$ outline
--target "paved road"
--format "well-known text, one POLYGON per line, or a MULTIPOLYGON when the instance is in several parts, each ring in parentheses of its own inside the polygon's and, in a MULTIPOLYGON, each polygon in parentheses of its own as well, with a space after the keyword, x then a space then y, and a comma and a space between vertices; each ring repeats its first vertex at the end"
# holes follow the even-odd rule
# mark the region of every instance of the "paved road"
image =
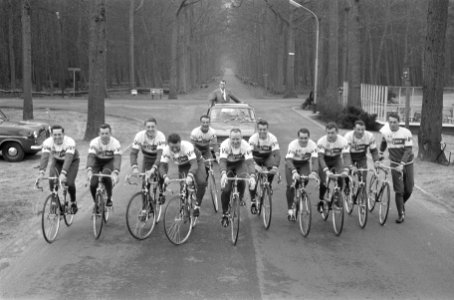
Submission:
MULTIPOLYGON (((126 202, 135 189, 122 183, 115 190, 115 213, 97 242, 91 235, 88 194, 80 188, 79 198, 83 200, 84 209, 76 217, 73 226, 62 229, 56 242, 51 245, 46 244, 37 228, 21 251, 0 274, 0 298, 45 298, 49 299, 108 298, 170 298, 272 299, 331 298, 417 298, 448 299, 454 296, 454 225, 451 214, 439 207, 425 201, 423 195, 416 191, 407 208, 408 217, 403 225, 393 223, 396 216, 394 204, 391 209, 389 222, 381 228, 375 212, 370 218, 366 229, 362 230, 357 225, 356 214, 346 218, 344 230, 341 237, 335 237, 329 224, 314 214, 312 230, 308 238, 303 238, 295 225, 286 220, 285 181, 275 187, 273 218, 270 230, 266 232, 259 221, 244 208, 238 245, 234 248, 228 240, 228 232, 220 227, 219 215, 214 213, 208 200, 202 207, 200 222, 186 245, 174 246, 167 241, 160 223, 149 239, 141 242, 134 240, 126 230, 124 214, 126 202)), ((186 136, 197 124, 198 116, 207 108, 204 100, 180 100, 172 102, 158 101, 152 106, 142 101, 110 101, 107 106, 109 113, 142 119, 152 114, 158 117, 160 126, 165 132, 176 131, 186 136), (175 117, 174 108, 186 112, 175 117)), ((255 100, 241 95, 243 87, 232 77, 227 81, 233 91, 256 107, 257 115, 270 121, 271 131, 277 135, 284 152, 300 127, 309 127, 315 140, 323 134, 323 128, 292 110, 301 100, 255 100)), ((317 197, 315 192, 312 197, 314 203, 317 197)), ((280 170, 284 171, 282 162, 280 170)))

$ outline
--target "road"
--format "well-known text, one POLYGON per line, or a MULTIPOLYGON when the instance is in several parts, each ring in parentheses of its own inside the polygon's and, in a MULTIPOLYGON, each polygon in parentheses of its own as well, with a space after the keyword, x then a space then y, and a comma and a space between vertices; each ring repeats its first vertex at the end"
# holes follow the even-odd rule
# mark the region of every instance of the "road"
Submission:
MULTIPOLYGON (((299 299, 354 298, 367 299, 410 298, 452 299, 454 292, 454 225, 452 214, 437 206, 424 200, 424 195, 416 190, 407 208, 407 220, 401 225, 394 224, 396 214, 394 203, 390 209, 389 222, 380 227, 376 211, 371 215, 365 230, 359 228, 355 212, 352 217, 346 216, 344 231, 339 238, 333 234, 331 223, 322 221, 318 215, 313 216, 312 231, 306 239, 301 236, 296 225, 288 222, 286 217, 285 180, 274 188, 273 217, 270 229, 266 232, 258 219, 250 214, 249 207, 243 208, 239 241, 235 248, 229 241, 229 232, 220 226, 220 215, 214 213, 210 203, 205 199, 198 225, 186 244, 174 247, 165 236, 160 222, 150 238, 144 241, 134 240, 127 231, 124 217, 126 203, 137 187, 126 186, 123 182, 114 190, 115 211, 99 240, 94 240, 91 231, 89 197, 85 189, 80 189, 79 196, 85 208, 76 217, 71 228, 62 227, 56 242, 49 246, 42 238, 37 227, 20 252, 0 274, 0 298, 87 299, 101 298, 114 299, 196 299, 299 299)), ((186 136, 198 124, 198 116, 206 110, 205 100, 180 100, 169 102, 162 100, 152 105, 143 101, 107 101, 107 113, 143 120, 151 115, 158 117, 160 128, 167 134, 174 131, 186 136), (175 110, 184 112, 175 117, 175 110)), ((226 80, 233 92, 255 107, 258 116, 270 121, 270 130, 278 137, 283 153, 300 127, 309 127, 315 140, 323 134, 323 127, 293 110, 302 100, 255 100, 235 78, 231 77, 226 80)), ((128 157, 126 152, 123 170, 127 170, 128 157)), ((312 195, 313 204, 317 198, 314 188, 312 195)), ((279 169, 284 175, 284 162, 279 169)))

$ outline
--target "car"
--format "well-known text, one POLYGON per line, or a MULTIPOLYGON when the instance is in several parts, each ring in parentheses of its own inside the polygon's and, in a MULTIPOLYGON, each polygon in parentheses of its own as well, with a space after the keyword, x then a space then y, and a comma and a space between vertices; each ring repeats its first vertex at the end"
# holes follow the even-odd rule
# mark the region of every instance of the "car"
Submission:
POLYGON ((248 142, 249 137, 256 132, 256 117, 254 108, 248 104, 242 103, 227 103, 223 104, 216 104, 209 109, 208 114, 211 120, 211 126, 216 132, 218 144, 220 144, 229 137, 230 131, 233 128, 238 128, 241 130, 243 138, 248 142))
POLYGON ((50 136, 50 129, 49 124, 39 121, 11 121, 4 112, 0 108, 0 149, 4 160, 11 162, 17 162, 22 161, 26 154, 35 154, 41 150, 44 140, 50 136))

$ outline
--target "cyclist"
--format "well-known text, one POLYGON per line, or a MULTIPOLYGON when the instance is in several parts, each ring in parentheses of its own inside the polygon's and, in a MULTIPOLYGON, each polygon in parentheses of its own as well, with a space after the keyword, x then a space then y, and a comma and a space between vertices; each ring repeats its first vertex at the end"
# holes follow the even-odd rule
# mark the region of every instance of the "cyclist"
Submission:
MULTIPOLYGON (((217 142, 217 137, 214 129, 210 125, 210 117, 207 115, 201 115, 200 120, 201 126, 197 127, 193 129, 190 135, 191 142, 193 143, 194 147, 198 149, 201 153, 204 159, 211 159, 212 157, 210 146, 212 146, 216 157, 219 157, 219 148, 217 142)), ((206 171, 208 176, 208 167, 206 164, 206 171)))
POLYGON ((389 156, 391 163, 391 167, 396 167, 391 172, 393 183, 393 188, 395 192, 395 200, 398 213, 398 219, 396 219, 396 223, 400 223, 404 222, 405 214, 405 203, 411 196, 414 184, 414 171, 413 163, 414 155, 412 151, 413 139, 411 132, 407 129, 399 126, 400 118, 398 114, 394 113, 390 113, 388 117, 388 124, 385 124, 380 130, 382 137, 380 148, 380 156, 382 156, 384 151, 388 148, 389 156))
MULTIPOLYGON (((347 141, 349 145, 351 158, 353 169, 356 169, 356 167, 363 169, 367 169, 367 150, 369 150, 375 163, 378 159, 378 151, 374 135, 370 132, 365 130, 365 123, 361 120, 357 120, 354 124, 354 130, 347 132, 344 136, 347 141)), ((363 172, 362 175, 365 181, 367 177, 367 172, 363 172)), ((349 182, 347 178, 346 183, 347 189, 349 192, 349 182)))
MULTIPOLYGON (((149 172, 150 176, 154 174, 159 175, 158 168, 163 149, 166 143, 165 135, 157 129, 157 122, 155 118, 149 118, 144 123, 145 129, 136 134, 133 142, 130 154, 130 162, 132 169, 132 175, 136 177, 139 172, 138 163, 138 154, 140 150, 143 155, 143 161, 141 169, 141 172, 149 172)), ((165 203, 165 198, 162 193, 162 187, 163 179, 159 178, 160 191, 159 196, 159 201, 161 205, 165 203)))
MULTIPOLYGON (((45 173, 50 157, 52 157, 51 165, 49 172, 49 176, 52 177, 59 175, 59 180, 68 186, 68 192, 70 196, 71 208, 73 214, 75 214, 78 209, 76 199, 76 192, 75 179, 77 175, 80 161, 78 152, 75 141, 70 137, 65 135, 63 126, 57 125, 53 125, 51 128, 51 137, 47 138, 43 143, 42 153, 40 161, 39 172, 40 174, 38 179, 41 180, 45 173)), ((50 181, 50 189, 53 190, 53 183, 50 181)))
MULTIPOLYGON (((258 132, 253 134, 248 141, 250 146, 255 164, 256 171, 260 171, 263 167, 270 171, 268 176, 268 180, 270 183, 270 187, 273 180, 274 176, 278 171, 281 159, 279 143, 276 137, 268 131, 269 123, 265 120, 259 120, 257 123, 257 128, 258 132)), ((251 209, 252 214, 257 214, 257 209, 256 198, 255 200, 257 185, 254 189, 250 189, 251 209)))
MULTIPOLYGON (((322 201, 327 189, 326 183, 326 179, 332 174, 331 169, 335 169, 338 172, 347 176, 351 165, 350 148, 346 139, 338 134, 338 129, 337 124, 333 122, 329 122, 325 127, 326 135, 320 138, 317 143, 318 148, 319 168, 319 175, 321 180, 319 194, 318 212, 322 212, 323 208, 323 203, 322 201)), ((340 188, 343 188, 343 179, 339 177, 338 182, 340 188)))
POLYGON ((203 159, 199 150, 195 148, 190 142, 182 140, 178 134, 173 133, 168 136, 168 144, 164 147, 159 166, 159 171, 166 185, 169 183, 168 170, 168 164, 171 159, 178 167, 179 178, 186 176, 186 182, 188 186, 195 186, 196 190, 196 202, 194 207, 193 216, 197 218, 200 214, 200 208, 206 188, 206 173, 203 159))
MULTIPOLYGON (((230 192, 232 188, 232 182, 227 182, 227 177, 232 177, 235 173, 239 177, 244 177, 249 176, 249 185, 250 189, 254 189, 256 182, 253 157, 248 143, 242 138, 242 134, 240 128, 233 128, 230 132, 229 138, 223 141, 220 147, 220 156, 219 163, 221 175, 221 198, 223 214, 221 221, 223 227, 229 226, 228 211, 230 192)), ((245 185, 243 181, 239 181, 238 185, 240 196, 240 202, 243 203, 243 198, 245 189, 245 185)))
POLYGON ((97 178, 93 177, 93 173, 97 173, 101 172, 103 174, 112 176, 112 178, 102 178, 102 181, 106 188, 108 198, 106 204, 107 208, 113 206, 112 199, 112 186, 117 183, 121 165, 121 155, 122 155, 120 142, 112 136, 111 127, 109 124, 102 124, 99 129, 99 136, 90 141, 87 160, 87 176, 90 183, 90 189, 93 200, 95 200, 96 191, 98 182, 97 178))
MULTIPOLYGON (((300 128, 297 133, 298 138, 289 143, 286 157, 286 180, 287 184, 286 195, 288 207, 288 220, 290 221, 294 219, 294 210, 292 209, 294 196, 294 189, 290 187, 294 181, 299 179, 301 175, 309 176, 318 179, 318 174, 317 176, 319 165, 318 158, 317 145, 310 137, 310 131, 306 128, 300 128)), ((303 183, 306 185, 307 181, 303 183)))

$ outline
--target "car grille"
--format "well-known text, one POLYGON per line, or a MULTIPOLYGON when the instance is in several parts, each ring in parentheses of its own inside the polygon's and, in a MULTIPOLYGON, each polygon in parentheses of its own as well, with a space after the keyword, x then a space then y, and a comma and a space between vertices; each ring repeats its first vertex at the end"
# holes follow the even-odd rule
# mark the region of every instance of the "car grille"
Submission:
POLYGON ((43 129, 41 129, 37 139, 36 142, 39 145, 41 145, 48 136, 47 134, 47 130, 43 129))

